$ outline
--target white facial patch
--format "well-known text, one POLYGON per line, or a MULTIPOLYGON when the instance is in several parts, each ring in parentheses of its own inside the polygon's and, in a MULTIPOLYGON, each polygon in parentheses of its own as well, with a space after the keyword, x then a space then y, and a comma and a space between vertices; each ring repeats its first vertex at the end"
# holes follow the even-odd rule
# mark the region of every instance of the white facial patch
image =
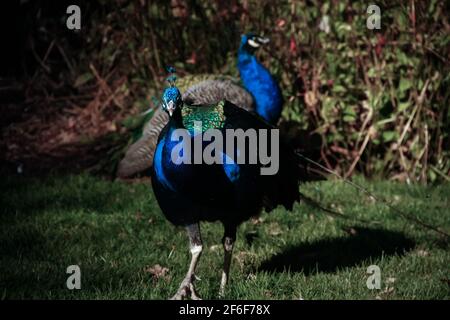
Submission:
POLYGON ((173 113, 175 109, 175 106, 172 100, 170 100, 167 104, 167 111, 168 111, 170 116, 172 116, 173 113))
POLYGON ((248 42, 249 45, 255 48, 259 48, 260 46, 260 44, 259 44, 253 40, 251 39, 249 39, 248 42))
POLYGON ((268 38, 260 37, 256 37, 258 38, 258 42, 261 44, 265 44, 269 43, 270 40, 268 38))

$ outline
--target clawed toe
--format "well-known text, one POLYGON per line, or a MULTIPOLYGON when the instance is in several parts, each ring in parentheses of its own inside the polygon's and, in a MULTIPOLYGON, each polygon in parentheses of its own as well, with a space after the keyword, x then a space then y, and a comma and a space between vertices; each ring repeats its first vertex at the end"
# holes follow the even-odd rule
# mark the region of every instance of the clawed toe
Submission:
POLYGON ((189 295, 192 300, 202 300, 198 295, 196 292, 195 287, 192 280, 190 279, 185 279, 182 283, 178 291, 177 292, 170 300, 182 300, 189 297, 189 295))
POLYGON ((193 284, 191 282, 190 287, 191 299, 194 300, 202 300, 198 295, 195 290, 195 288, 193 284))

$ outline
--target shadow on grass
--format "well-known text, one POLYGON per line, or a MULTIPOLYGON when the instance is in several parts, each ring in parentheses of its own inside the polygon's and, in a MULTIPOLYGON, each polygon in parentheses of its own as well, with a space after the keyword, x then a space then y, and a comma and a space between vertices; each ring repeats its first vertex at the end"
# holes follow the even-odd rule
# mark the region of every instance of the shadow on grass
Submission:
POLYGON ((72 212, 78 211, 102 213, 109 213, 113 211, 124 211, 131 207, 133 203, 129 200, 134 192, 132 187, 89 175, 80 176, 70 175, 69 174, 60 176, 51 174, 47 176, 6 176, 0 183, 0 193, 8 194, 8 197, 0 198, 0 219, 10 215, 16 217, 19 215, 26 217, 42 213, 58 211, 63 212, 71 211, 72 212))
POLYGON ((371 260, 388 255, 402 255, 406 252, 412 249, 415 245, 414 241, 405 237, 402 233, 380 229, 353 227, 351 235, 347 237, 331 238, 320 240, 315 242, 302 244, 295 246, 289 246, 282 252, 265 261, 258 267, 258 271, 279 272, 290 270, 290 272, 303 272, 306 276, 318 272, 335 272, 342 268, 355 266, 366 260, 371 260))

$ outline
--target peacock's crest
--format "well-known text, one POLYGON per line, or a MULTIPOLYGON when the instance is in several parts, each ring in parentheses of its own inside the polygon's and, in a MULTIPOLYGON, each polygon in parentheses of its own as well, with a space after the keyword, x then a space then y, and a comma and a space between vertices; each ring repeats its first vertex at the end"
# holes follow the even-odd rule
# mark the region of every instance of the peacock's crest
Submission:
POLYGON ((214 105, 206 106, 193 106, 185 105, 182 110, 183 126, 187 129, 192 133, 194 129, 195 122, 201 122, 202 126, 201 130, 204 132, 209 129, 219 129, 224 127, 226 116, 225 118, 224 109, 225 101, 223 100, 214 105))

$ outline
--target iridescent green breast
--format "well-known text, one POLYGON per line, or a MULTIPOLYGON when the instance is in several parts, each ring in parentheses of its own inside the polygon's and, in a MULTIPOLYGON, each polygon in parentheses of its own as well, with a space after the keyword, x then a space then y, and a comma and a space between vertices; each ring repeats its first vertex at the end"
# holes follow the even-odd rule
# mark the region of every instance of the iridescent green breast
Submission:
POLYGON ((190 131, 194 131, 194 125, 199 122, 201 122, 201 129, 204 133, 206 130, 215 128, 218 129, 223 128, 225 121, 224 109, 225 101, 221 101, 214 105, 207 105, 195 106, 183 105, 182 112, 183 126, 190 131))

